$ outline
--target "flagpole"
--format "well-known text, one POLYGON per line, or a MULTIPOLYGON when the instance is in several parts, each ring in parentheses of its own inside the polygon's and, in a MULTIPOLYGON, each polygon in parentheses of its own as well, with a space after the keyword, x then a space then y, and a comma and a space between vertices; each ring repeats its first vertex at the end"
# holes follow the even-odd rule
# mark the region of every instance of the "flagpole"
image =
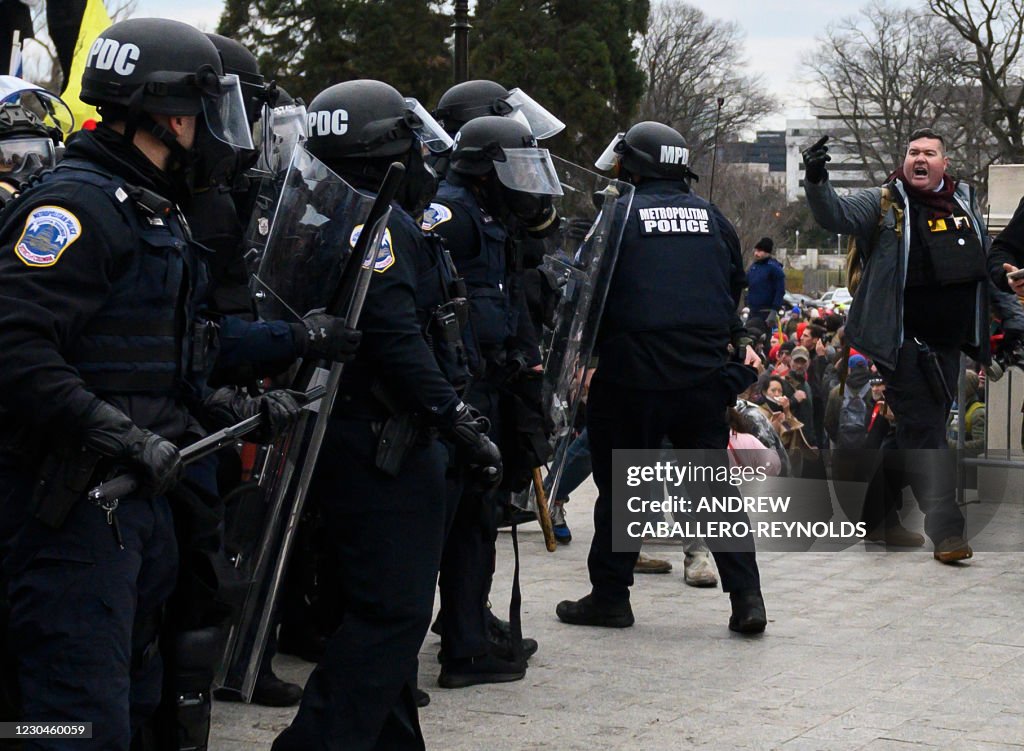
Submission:
POLYGON ((21 77, 21 52, 20 31, 16 29, 13 33, 11 52, 9 63, 9 75, 21 77))

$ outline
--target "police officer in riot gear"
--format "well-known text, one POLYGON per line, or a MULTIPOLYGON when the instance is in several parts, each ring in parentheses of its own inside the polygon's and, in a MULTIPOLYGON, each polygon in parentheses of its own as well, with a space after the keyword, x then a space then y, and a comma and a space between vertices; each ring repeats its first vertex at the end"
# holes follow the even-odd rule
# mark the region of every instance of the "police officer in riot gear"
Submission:
MULTIPOLYGON (((551 198, 561 192, 550 158, 524 123, 508 117, 486 116, 470 120, 457 134, 446 178, 441 182, 436 200, 425 213, 423 227, 442 236, 467 286, 471 312, 467 340, 474 380, 466 399, 490 420, 492 437, 499 443, 506 461, 506 489, 523 490, 533 466, 539 466, 545 457, 524 457, 515 436, 517 428, 509 407, 527 394, 528 404, 516 403, 539 414, 540 356, 538 342, 522 296, 516 238, 519 231, 543 233, 558 219, 551 198), (516 458, 516 477, 508 472, 510 458, 516 458)), ((525 670, 507 636, 494 646, 488 637, 492 616, 486 606, 494 562, 497 521, 502 494, 483 493, 471 484, 461 492, 455 519, 446 543, 440 578, 441 601, 442 669, 439 685, 449 688, 521 679, 525 670)), ((538 645, 531 639, 522 644, 525 657, 535 651, 538 645)))
MULTIPOLYGON (((555 612, 564 623, 626 628, 635 622, 628 599, 637 552, 615 552, 612 545, 612 453, 614 449, 659 449, 666 437, 676 449, 720 449, 723 461, 729 432, 725 411, 750 381, 740 365, 729 362, 729 344, 746 349, 736 337, 736 310, 745 281, 740 244, 732 226, 715 207, 690 191, 687 143, 676 130, 656 122, 640 122, 614 139, 596 165, 637 186, 628 214, 619 202, 624 227, 620 250, 597 339, 599 364, 589 390, 587 418, 598 497, 595 509, 595 531, 588 560, 592 590, 584 599, 560 602, 555 612), (680 216, 684 209, 688 220, 658 221, 668 215, 680 216)), ((725 592, 729 591, 733 609, 728 628, 743 633, 760 633, 767 625, 753 546, 743 552, 723 552, 710 540, 725 592)))
POLYGON ((422 181, 427 177, 421 147, 447 148, 450 140, 416 101, 403 98, 393 87, 379 81, 359 80, 337 84, 320 93, 309 105, 310 133, 305 148, 358 189, 374 192, 392 161, 404 162, 408 173, 401 204, 394 203, 359 324, 364 336, 357 358, 345 369, 323 447, 311 491, 319 499, 335 555, 340 597, 340 624, 307 684, 297 717, 273 744, 275 751, 345 748, 423 749, 414 696, 417 654, 429 624, 445 526, 445 477, 449 448, 493 482, 500 471, 500 456, 473 409, 463 402, 453 384, 465 384, 466 376, 458 325, 462 316, 450 265, 438 243, 426 239, 408 212, 422 201, 422 181))
POLYGON ((12 76, 6 76, 0 83, 0 209, 27 183, 31 176, 54 166, 57 160, 56 149, 61 143, 64 128, 70 129, 73 119, 69 110, 60 98, 35 85, 12 76))
MULTIPOLYGON (((168 497, 182 471, 177 447, 247 415, 262 414, 268 432, 279 428, 299 413, 296 401, 285 391, 251 400, 234 391, 210 392, 204 381, 213 353, 200 313, 207 283, 204 252, 193 243, 177 204, 190 200, 190 169, 200 152, 195 136, 202 128, 239 147, 251 146, 236 80, 222 75, 218 52, 204 35, 187 25, 165 19, 131 19, 107 28, 92 46, 83 77, 81 99, 99 107, 104 122, 72 140, 60 165, 25 190, 4 212, 0 234, 0 337, 9 356, 1 375, 0 554, 10 605, 9 641, 15 658, 23 718, 93 722, 92 740, 75 739, 75 747, 127 751, 135 732, 160 699, 161 667, 156 647, 162 607, 176 581, 177 547, 168 497), (87 500, 84 492, 108 473, 128 469, 140 475, 141 490, 101 507, 87 500)), ((65 740, 29 742, 25 748, 64 748, 65 740)))

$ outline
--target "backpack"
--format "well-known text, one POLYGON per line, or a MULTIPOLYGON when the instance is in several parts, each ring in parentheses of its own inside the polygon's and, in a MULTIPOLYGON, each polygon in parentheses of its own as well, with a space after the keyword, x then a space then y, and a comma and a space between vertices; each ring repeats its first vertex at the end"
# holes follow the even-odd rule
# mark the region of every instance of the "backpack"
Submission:
POLYGON ((844 388, 842 405, 840 409, 838 433, 835 447, 842 449, 856 449, 863 448, 867 437, 866 429, 868 409, 866 398, 867 394, 870 390, 870 383, 866 383, 859 392, 853 392, 848 388, 844 388))
MULTIPOLYGON (((846 285, 851 294, 855 294, 861 281, 866 260, 865 254, 861 251, 857 235, 851 235, 848 240, 848 246, 845 264, 846 280, 846 285)), ((876 229, 876 234, 882 225, 889 210, 895 206, 896 216, 896 229, 898 233, 902 232, 904 209, 894 201, 892 188, 887 185, 881 187, 881 195, 878 227, 876 229)))

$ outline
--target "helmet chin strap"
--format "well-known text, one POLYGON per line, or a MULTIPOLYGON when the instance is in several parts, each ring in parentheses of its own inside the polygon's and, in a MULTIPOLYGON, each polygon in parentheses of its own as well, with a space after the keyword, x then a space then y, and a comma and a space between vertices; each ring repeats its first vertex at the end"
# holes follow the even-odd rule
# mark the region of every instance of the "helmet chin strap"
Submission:
POLYGON ((133 94, 129 102, 124 137, 130 143, 134 140, 135 135, 140 129, 152 135, 169 150, 170 154, 164 169, 168 173, 178 173, 188 171, 194 163, 194 155, 193 151, 184 147, 169 129, 153 120, 149 113, 142 111, 142 99, 145 87, 140 87, 133 94))

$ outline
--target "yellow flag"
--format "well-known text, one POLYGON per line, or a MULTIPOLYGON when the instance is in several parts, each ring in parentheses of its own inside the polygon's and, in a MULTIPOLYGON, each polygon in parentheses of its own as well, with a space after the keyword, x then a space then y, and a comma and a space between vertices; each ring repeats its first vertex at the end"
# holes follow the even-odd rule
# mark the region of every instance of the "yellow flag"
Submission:
POLYGON ((90 48, 97 37, 113 23, 105 8, 102 0, 88 0, 82 19, 73 57, 67 85, 62 97, 71 110, 75 120, 74 129, 79 130, 87 120, 99 120, 96 108, 81 101, 79 97, 81 92, 81 82, 90 48))

